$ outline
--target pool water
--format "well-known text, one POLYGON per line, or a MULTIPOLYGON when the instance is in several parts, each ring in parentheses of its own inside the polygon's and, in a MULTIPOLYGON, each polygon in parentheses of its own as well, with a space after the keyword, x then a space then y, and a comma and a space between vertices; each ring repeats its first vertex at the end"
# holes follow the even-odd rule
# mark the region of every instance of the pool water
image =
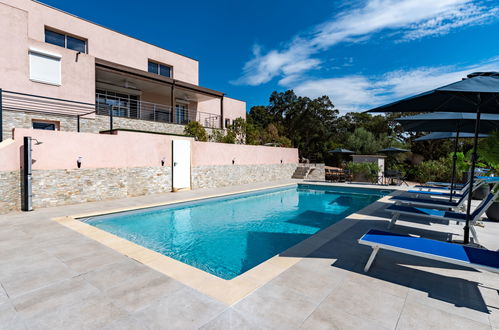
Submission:
POLYGON ((326 187, 307 185, 299 185, 202 200, 88 218, 80 220, 101 229, 212 274, 225 279, 232 279, 323 229, 366 206, 390 192, 385 190, 326 187))

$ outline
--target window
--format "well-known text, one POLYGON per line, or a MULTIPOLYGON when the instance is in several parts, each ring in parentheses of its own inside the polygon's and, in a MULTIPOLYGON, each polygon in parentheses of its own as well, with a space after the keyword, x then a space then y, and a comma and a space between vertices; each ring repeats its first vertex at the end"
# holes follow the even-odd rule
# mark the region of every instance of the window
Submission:
POLYGON ((230 119, 226 118, 225 121, 225 127, 228 128, 230 127, 230 119))
POLYGON ((38 120, 34 120, 33 119, 32 124, 33 129, 46 130, 59 130, 59 122, 53 121, 38 120))
POLYGON ((113 116, 136 118, 139 118, 139 97, 136 95, 132 95, 115 92, 111 91, 103 90, 96 90, 96 101, 99 114, 109 114, 110 109, 112 109, 113 116))
POLYGON ((180 124, 187 124, 188 122, 188 105, 189 104, 181 102, 180 104, 177 100, 175 115, 176 113, 175 122, 175 123, 180 124))
POLYGON ((61 66, 60 64, 61 56, 40 51, 29 50, 30 78, 32 81, 46 83, 56 85, 61 85, 61 66))
POLYGON ((87 52, 86 40, 61 33, 45 29, 45 42, 56 45, 62 47, 85 53, 87 52))
POLYGON ((172 67, 167 65, 161 64, 155 62, 149 61, 148 64, 148 72, 157 74, 168 77, 172 77, 172 67))

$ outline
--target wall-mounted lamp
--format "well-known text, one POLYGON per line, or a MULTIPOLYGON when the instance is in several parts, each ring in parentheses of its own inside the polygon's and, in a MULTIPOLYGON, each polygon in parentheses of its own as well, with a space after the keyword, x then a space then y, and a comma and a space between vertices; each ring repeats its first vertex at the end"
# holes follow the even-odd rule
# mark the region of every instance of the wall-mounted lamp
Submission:
POLYGON ((39 145, 43 144, 43 142, 36 139, 34 139, 32 138, 33 141, 37 141, 35 143, 35 145, 39 145))
POLYGON ((280 161, 281 165, 283 162, 282 158, 280 161))
POLYGON ((78 58, 81 53, 79 50, 76 54, 75 61, 76 62, 78 62, 78 58))
POLYGON ((235 163, 235 159, 237 158, 233 158, 232 161, 233 166, 235 163))
POLYGON ((81 168, 82 161, 83 157, 79 156, 77 159, 77 167, 80 168, 81 168))
POLYGON ((161 166, 163 167, 165 163, 165 158, 162 158, 161 161, 161 166))

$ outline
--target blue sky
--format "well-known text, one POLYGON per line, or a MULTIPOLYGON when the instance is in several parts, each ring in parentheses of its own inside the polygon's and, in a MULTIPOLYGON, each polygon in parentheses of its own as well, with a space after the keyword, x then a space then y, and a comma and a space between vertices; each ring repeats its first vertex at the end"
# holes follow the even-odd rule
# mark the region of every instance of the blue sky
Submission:
POLYGON ((495 0, 376 0, 354 1, 299 0, 247 1, 158 1, 142 0, 139 7, 136 1, 88 1, 43 0, 48 4, 113 29, 196 59, 200 61, 200 85, 225 92, 228 96, 247 101, 248 107, 267 104, 271 91, 293 89, 297 94, 312 97, 328 95, 341 112, 363 110, 457 80, 474 71, 499 71, 499 3, 495 0))

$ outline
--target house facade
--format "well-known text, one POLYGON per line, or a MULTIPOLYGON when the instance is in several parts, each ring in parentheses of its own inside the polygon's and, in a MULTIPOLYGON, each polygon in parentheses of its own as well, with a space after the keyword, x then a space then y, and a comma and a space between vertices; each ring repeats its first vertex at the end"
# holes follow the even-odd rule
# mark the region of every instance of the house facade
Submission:
POLYGON ((9 138, 13 127, 73 131, 98 132, 109 128, 109 116, 113 117, 115 128, 182 134, 185 123, 195 120, 208 128, 224 128, 237 118, 246 116, 246 102, 227 97, 221 92, 199 86, 198 61, 117 32, 38 2, 30 0, 0 0, 0 43, 3 47, 0 56, 0 87, 2 91, 2 130, 4 139, 9 138))

